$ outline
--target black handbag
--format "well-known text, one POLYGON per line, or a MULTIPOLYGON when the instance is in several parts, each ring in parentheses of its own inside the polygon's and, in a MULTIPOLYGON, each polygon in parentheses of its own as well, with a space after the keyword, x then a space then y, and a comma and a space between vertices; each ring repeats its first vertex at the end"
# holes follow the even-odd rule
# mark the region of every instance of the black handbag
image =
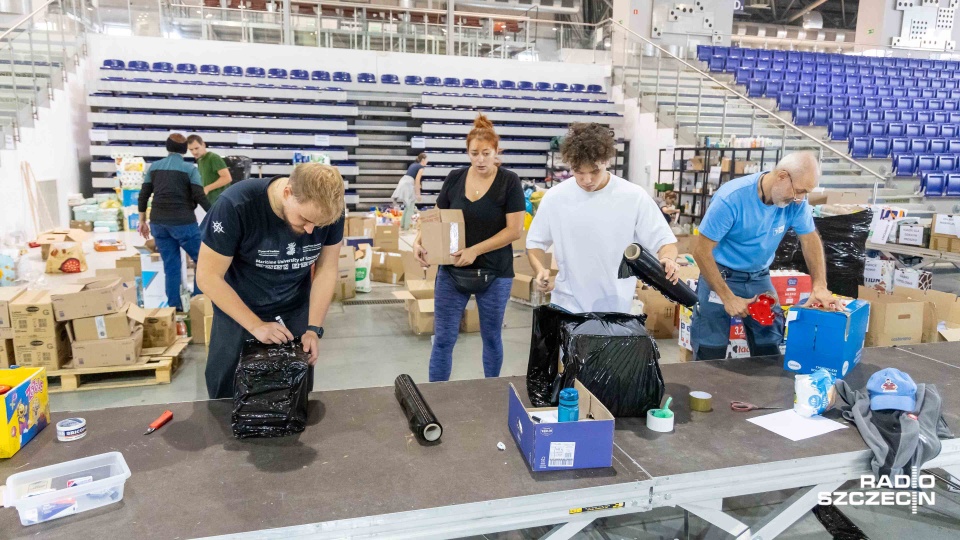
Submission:
POLYGON ((476 294, 484 292, 497 278, 497 274, 493 271, 489 269, 478 269, 462 268, 449 265, 445 267, 452 280, 456 289, 462 294, 476 294))

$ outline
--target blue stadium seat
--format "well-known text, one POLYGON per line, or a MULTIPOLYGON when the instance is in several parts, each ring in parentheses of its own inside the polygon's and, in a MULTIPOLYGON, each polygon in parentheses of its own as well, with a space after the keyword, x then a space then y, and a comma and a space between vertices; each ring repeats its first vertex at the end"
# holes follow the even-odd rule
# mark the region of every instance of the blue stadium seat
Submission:
POLYGON ((149 64, 144 61, 130 61, 127 65, 127 71, 145 72, 149 70, 149 64))
POLYGON ((570 91, 574 93, 585 93, 586 91, 586 86, 583 84, 571 84, 570 87, 570 91))
POLYGON ((850 130, 849 137, 866 137, 868 130, 868 123, 864 121, 852 121, 850 125, 850 130))
POLYGON ((870 139, 866 137, 850 137, 848 147, 848 153, 855 158, 865 158, 869 156, 870 146, 870 139))
MULTIPOLYGON (((922 94, 922 89, 914 87, 910 87, 908 86, 906 90, 908 98, 920 98, 922 94)), ((905 85, 907 82, 905 80, 905 85)))
POLYGON ((916 169, 916 156, 912 154, 901 154, 894 157, 893 162, 893 172, 895 176, 914 176, 916 169))
POLYGON ((852 107, 849 110, 848 119, 856 121, 866 121, 866 110, 862 108, 852 107))
POLYGON ((830 101, 830 105, 833 107, 849 107, 849 97, 845 95, 832 95, 830 101))
POLYGON ((816 85, 812 82, 798 82, 798 93, 805 94, 811 94, 815 93, 815 89, 816 85))
POLYGON ((709 72, 723 72, 726 64, 726 57, 720 56, 712 56, 709 60, 709 72))
POLYGON ((404 77, 404 84, 412 86, 419 86, 423 85, 422 77, 418 76, 409 75, 404 77))
POLYGON ((697 50, 697 59, 700 61, 709 61, 709 60, 713 54, 714 49, 712 46, 704 45, 698 45, 697 50))
MULTIPOLYGON (((316 81, 323 81, 328 82, 332 80, 331 74, 327 71, 319 70, 315 70, 311 72, 311 80, 316 81)), ((419 79, 419 77, 416 78, 419 79)))
POLYGON ((295 69, 290 71, 290 79, 293 80, 301 80, 301 81, 310 79, 310 75, 308 71, 301 69, 295 69))
POLYGON ((949 197, 960 197, 960 174, 955 173, 947 175, 946 186, 944 194, 949 197))
POLYGON ((887 125, 887 135, 891 137, 901 137, 905 135, 906 131, 905 127, 905 123, 901 122, 888 122, 887 125))
POLYGON ((443 79, 443 86, 457 88, 461 87, 461 79, 452 77, 448 77, 443 79))
POLYGON ((917 165, 916 169, 918 174, 922 176, 925 173, 935 171, 937 166, 937 156, 930 154, 925 154, 917 156, 917 165))
POLYGON ((909 150, 911 153, 918 154, 926 153, 928 149, 929 145, 929 141, 925 138, 919 137, 913 137, 909 139, 909 150))
POLYGON ((877 96, 882 98, 892 96, 892 89, 888 85, 888 81, 884 81, 882 82, 878 80, 877 83, 877 96))
MULTIPOLYGON (((875 108, 866 108, 866 121, 878 121, 882 120, 883 110, 875 108)), ((867 106, 869 107, 869 102, 867 106)))
POLYGON ((933 111, 933 117, 932 122, 944 124, 949 122, 949 116, 950 116, 948 111, 933 111))
POLYGON ((750 80, 747 87, 749 97, 762 97, 764 94, 764 90, 767 84, 771 84, 766 81, 760 80, 750 80))
POLYGON ((906 125, 906 131, 905 135, 909 137, 919 137, 923 136, 923 124, 908 122, 906 125))
POLYGON ((895 122, 900 120, 901 111, 894 109, 887 109, 882 111, 882 120, 889 122, 895 122))
POLYGON ((957 137, 960 133, 960 127, 956 124, 951 124, 945 123, 941 125, 941 129, 940 136, 948 138, 957 137))
MULTIPOLYGON (((499 88, 506 90, 516 90, 516 83, 511 80, 501 80, 499 83, 499 88)), ((554 89, 557 87, 554 85, 554 89)))
POLYGON ((944 109, 944 101, 941 99, 932 98, 927 100, 927 110, 934 111, 939 111, 944 109))
POLYGON ((957 156, 951 155, 938 155, 937 158, 937 169, 941 172, 954 172, 957 168, 957 156))
POLYGON ((432 87, 438 87, 443 86, 443 82, 441 78, 437 77, 429 76, 424 78, 424 85, 432 87))
POLYGON ((181 74, 190 74, 192 75, 197 73, 197 69, 196 64, 184 63, 177 64, 175 69, 176 73, 181 74))
POLYGON ((784 82, 780 81, 766 81, 764 88, 764 97, 772 98, 776 98, 779 93, 783 87, 784 82))
POLYGON ((899 82, 897 82, 891 77, 890 87, 891 85, 891 93, 892 97, 898 98, 902 98, 906 97, 907 93, 907 89, 902 86, 902 79, 897 78, 899 82))
POLYGON ((348 82, 346 83, 352 82, 352 77, 350 73, 341 71, 337 71, 332 74, 332 81, 335 82, 348 82))
POLYGON ((865 97, 858 95, 848 95, 849 106, 852 108, 865 108, 865 97))
POLYGON ((153 62, 151 69, 152 72, 163 73, 173 73, 173 65, 168 62, 153 62))
MULTIPOLYGON (((553 86, 553 91, 558 92, 569 92, 569 85, 565 83, 555 83, 553 86)), ((501 88, 503 88, 503 83, 511 81, 501 81, 501 88)))
POLYGON ((478 79, 472 78, 464 78, 461 85, 465 88, 480 88, 480 83, 478 79))
POLYGON ((754 58, 742 58, 740 64, 740 68, 757 69, 757 60, 754 56, 754 58))
POLYGON ((847 140, 849 136, 850 126, 850 122, 846 120, 835 120, 830 122, 828 128, 830 139, 836 141, 847 140))
POLYGON ((849 109, 845 107, 831 107, 829 115, 829 119, 832 123, 832 121, 841 120, 845 120, 849 119, 849 109))
POLYGON ((782 91, 790 93, 800 93, 800 83, 797 81, 790 81, 784 80, 783 85, 782 91))
POLYGON ((801 126, 805 126, 810 125, 813 119, 813 109, 809 106, 798 106, 794 112, 793 118, 796 125, 801 126))
POLYGON ((946 190, 946 182, 947 174, 930 172, 921 175, 921 183, 920 187, 925 196, 932 197, 943 196, 946 190))
POLYGON ((223 71, 223 76, 236 77, 243 77, 243 69, 238 66, 224 66, 223 71))
POLYGON ((783 77, 785 82, 800 82, 800 73, 797 71, 790 71, 788 65, 788 71, 785 72, 783 77))
POLYGON ((796 107, 797 99, 798 94, 792 93, 780 92, 778 99, 778 104, 779 110, 784 111, 792 111, 796 107))
POLYGON ((831 97, 829 93, 820 93, 814 95, 813 102, 813 106, 821 106, 826 107, 830 105, 831 101, 831 97))
POLYGON ((248 67, 245 71, 245 77, 256 78, 264 78, 266 74, 264 68, 260 67, 248 67))
POLYGON ((818 126, 828 126, 828 122, 830 109, 824 106, 815 106, 813 112, 813 125, 818 126))
POLYGON ((960 139, 952 139, 948 140, 947 147, 947 152, 954 154, 960 154, 960 139))
POLYGON ((922 135, 925 137, 939 137, 941 129, 940 128, 940 124, 927 123, 923 125, 922 135))
POLYGON ((220 67, 217 65, 208 64, 200 65, 199 74, 203 75, 207 75, 216 76, 220 75, 220 67))
POLYGON ((481 83, 481 87, 484 89, 496 89, 498 88, 498 84, 496 81, 489 79, 483 79, 481 83))
POLYGON ((587 92, 593 94, 603 94, 604 90, 602 86, 597 84, 592 84, 587 86, 587 92))
POLYGON ((125 65, 124 61, 117 59, 107 59, 103 61, 101 69, 112 70, 125 70, 125 65))
POLYGON ((886 135, 886 130, 887 124, 882 121, 869 121, 868 126, 868 135, 873 137, 877 137, 881 136, 886 135))
POLYGON ((814 88, 814 92, 812 93, 819 94, 830 94, 832 89, 830 83, 815 83, 814 88))
POLYGON ((904 122, 917 122, 917 111, 909 110, 900 110, 900 120, 904 122))
POLYGON ((909 152, 909 139, 902 137, 892 137, 891 140, 891 152, 895 159, 899 154, 905 154, 909 152))
POLYGON ((949 100, 951 99, 950 94, 950 90, 944 89, 937 89, 936 92, 935 96, 937 99, 944 100, 949 100))
POLYGON ((870 156, 873 158, 885 158, 889 157, 891 149, 891 142, 889 138, 885 137, 876 137, 871 139, 871 149, 870 156))
POLYGON ((937 154, 946 153, 948 149, 948 143, 947 139, 941 138, 934 138, 928 140, 927 148, 927 152, 937 154))
POLYGON ((814 94, 806 93, 802 93, 797 96, 797 106, 814 106, 814 94))
POLYGON ((288 72, 286 69, 276 68, 272 68, 268 70, 267 77, 273 79, 288 79, 288 72))
POLYGON ((399 85, 400 81, 399 76, 392 74, 382 74, 380 81, 382 84, 399 85))

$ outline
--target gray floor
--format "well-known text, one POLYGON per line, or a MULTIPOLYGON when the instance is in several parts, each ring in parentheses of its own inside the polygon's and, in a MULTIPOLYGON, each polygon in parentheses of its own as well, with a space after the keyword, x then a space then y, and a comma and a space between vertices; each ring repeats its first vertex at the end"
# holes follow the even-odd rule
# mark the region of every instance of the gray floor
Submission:
MULTIPOLYGON (((407 326, 406 312, 401 304, 379 305, 333 306, 325 324, 327 332, 322 342, 315 386, 316 390, 326 390, 391 385, 397 374, 408 373, 416 380, 426 380, 431 338, 413 336, 407 326)), ((203 373, 207 352, 204 347, 191 345, 186 352, 186 360, 169 385, 56 394, 51 396, 51 409, 76 411, 130 405, 157 404, 159 414, 164 403, 206 399, 203 373)), ((934 539, 960 538, 960 497, 938 490, 936 507, 922 507, 917 517, 897 508, 843 508, 844 513, 872 538, 901 538, 934 539)), ((648 514, 600 520, 575 538, 583 539, 685 538, 683 511, 662 509, 648 514)), ((531 308, 510 302, 506 314, 503 334, 505 355, 502 375, 525 375, 530 340, 531 308)), ((456 350, 452 379, 481 378, 483 374, 480 358, 482 346, 479 334, 461 335, 456 350)), ((749 523, 756 520, 790 493, 728 499, 724 505, 732 514, 749 523)), ((781 538, 804 540, 831 538, 813 515, 808 515, 790 528, 781 538)), ((722 538, 727 537, 694 516, 688 516, 689 538, 722 538)), ((516 540, 540 537, 550 529, 533 529, 478 537, 493 540, 516 540)), ((659 340, 663 363, 679 361, 676 340, 659 340)), ((937 273, 934 284, 941 290, 959 290, 956 274, 937 273)), ((392 299, 393 286, 375 284, 374 292, 358 297, 364 300, 392 299)))

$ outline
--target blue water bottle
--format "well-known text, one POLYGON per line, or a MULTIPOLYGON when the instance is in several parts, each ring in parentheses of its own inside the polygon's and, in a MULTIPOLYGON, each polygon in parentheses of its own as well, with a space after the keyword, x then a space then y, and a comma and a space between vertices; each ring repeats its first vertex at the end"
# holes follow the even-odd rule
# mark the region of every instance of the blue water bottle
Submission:
POLYGON ((573 388, 562 389, 559 396, 558 422, 576 422, 579 418, 579 398, 578 391, 573 388))

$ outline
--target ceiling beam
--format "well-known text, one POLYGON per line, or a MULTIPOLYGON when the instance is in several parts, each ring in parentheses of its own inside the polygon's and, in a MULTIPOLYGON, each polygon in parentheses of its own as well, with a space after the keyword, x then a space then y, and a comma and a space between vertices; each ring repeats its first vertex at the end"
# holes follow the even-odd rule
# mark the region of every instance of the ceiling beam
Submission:
POLYGON ((820 5, 828 1, 826 0, 815 0, 814 2, 800 10, 796 13, 786 19, 786 22, 791 22, 797 19, 810 12, 820 5))

